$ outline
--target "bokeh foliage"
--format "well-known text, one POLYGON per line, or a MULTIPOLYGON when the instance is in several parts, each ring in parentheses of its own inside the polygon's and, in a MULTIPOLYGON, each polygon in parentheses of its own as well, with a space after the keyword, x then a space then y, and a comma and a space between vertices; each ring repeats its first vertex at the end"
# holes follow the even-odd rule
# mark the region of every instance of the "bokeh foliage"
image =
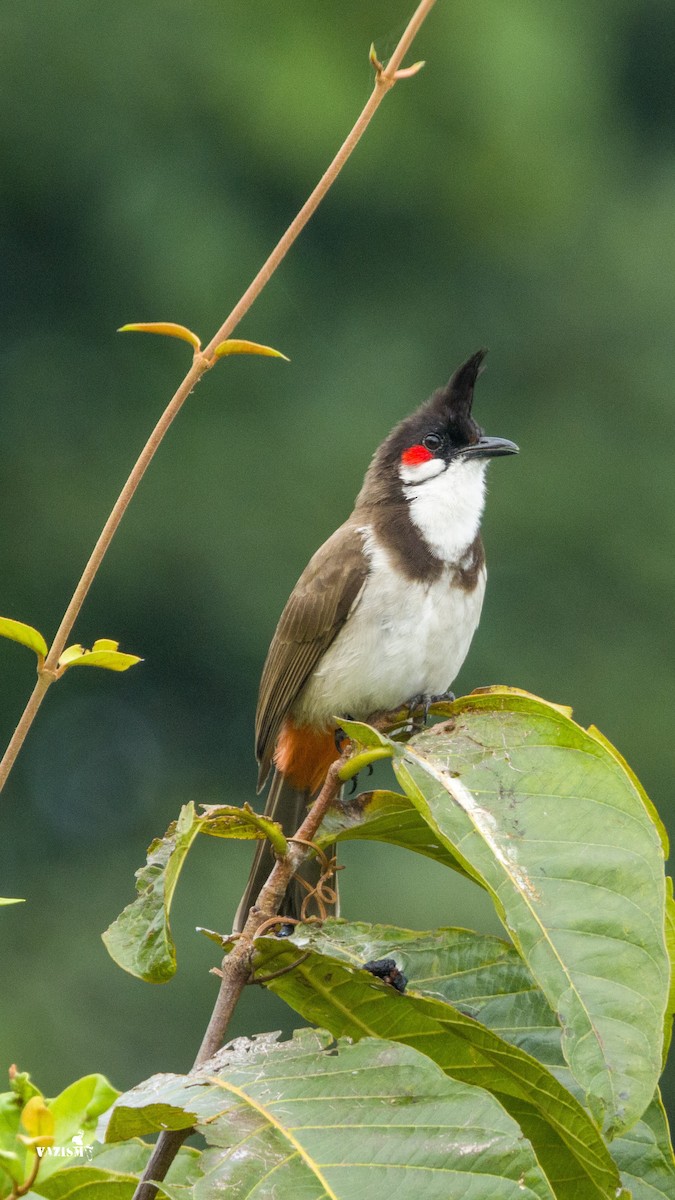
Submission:
MULTIPOLYGON (((572 705, 581 722, 599 724, 634 767, 673 830, 668 709, 672 696, 675 502, 672 310, 675 302, 675 12, 666 0, 575 0, 565 6, 441 0, 414 48, 427 68, 389 96, 341 181, 237 333, 281 348, 292 365, 231 359, 206 378, 183 413, 127 517, 75 633, 86 646, 108 628, 146 661, 124 677, 75 671, 49 697, 3 798, 2 893, 30 901, 3 913, 0 956, 15 981, 1 996, 2 1061, 17 1060, 55 1093, 72 1077, 101 1069, 121 1088, 154 1070, 189 1065, 211 1004, 213 947, 191 932, 196 924, 222 928, 243 886, 251 848, 205 838, 187 869, 173 922, 182 966, 170 989, 148 989, 113 968, 98 935, 124 904, 141 852, 187 802, 242 802, 253 797, 252 727, 258 674, 278 612, 309 554, 347 513, 372 450, 386 432, 481 344, 492 351, 475 406, 485 429, 520 443, 521 459, 493 466, 485 530, 490 578, 483 621, 457 687, 506 682, 572 705)), ((408 13, 387 0, 337 6, 162 1, 96 6, 27 0, 0 13, 0 268, 3 275, 0 426, 0 611, 51 633, 139 446, 187 366, 187 348, 159 339, 115 338, 114 330, 128 320, 176 320, 209 338, 309 191, 370 91, 369 43, 386 58, 408 13)), ((473 892, 458 879, 454 911, 433 894, 434 864, 408 864, 393 847, 345 846, 345 914, 413 926, 481 924, 473 892)), ((0 661, 0 732, 5 743, 32 684, 33 662, 26 650, 3 643, 0 661)), ((271 1027, 286 1019, 267 996, 253 995, 234 1032, 271 1027)), ((495 929, 486 901, 482 927, 495 929)))

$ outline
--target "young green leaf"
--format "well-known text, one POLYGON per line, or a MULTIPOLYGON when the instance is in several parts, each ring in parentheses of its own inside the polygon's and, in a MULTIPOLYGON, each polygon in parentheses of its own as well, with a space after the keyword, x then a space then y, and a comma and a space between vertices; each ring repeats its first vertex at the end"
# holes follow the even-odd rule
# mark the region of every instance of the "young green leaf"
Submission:
POLYGON ((587 1105, 611 1137, 635 1122, 651 1101, 660 1072, 664 1020, 670 973, 664 938, 665 881, 661 840, 634 780, 616 753, 557 709, 535 698, 504 692, 470 696, 454 703, 450 722, 414 736, 405 747, 397 747, 393 765, 399 781, 436 836, 491 893, 500 916, 562 1025, 564 1057, 585 1092, 587 1105))
POLYGON ((35 1186, 36 1194, 47 1200, 131 1200, 138 1185, 138 1178, 134 1175, 108 1171, 89 1165, 72 1166, 72 1159, 65 1161, 71 1164, 64 1168, 63 1160, 55 1159, 57 1170, 52 1172, 45 1178, 43 1167, 52 1160, 43 1156, 35 1186))
POLYGON ((355 1196, 415 1195, 416 1200, 432 1200, 461 1193, 475 1200, 554 1200, 531 1147, 517 1125, 487 1091, 447 1078, 428 1057, 406 1046, 366 1038, 357 1045, 338 1043, 321 1031, 300 1030, 290 1042, 276 1043, 276 1035, 236 1041, 202 1069, 185 1076, 159 1075, 123 1096, 113 1108, 106 1137, 109 1142, 159 1128, 189 1128, 194 1122, 209 1144, 203 1155, 204 1176, 197 1185, 200 1200, 215 1200, 225 1195, 310 1196, 315 1200, 354 1200, 355 1196))
POLYGON ((120 915, 102 936, 106 949, 115 962, 126 971, 147 982, 165 983, 174 975, 176 968, 176 953, 169 922, 170 909, 175 888, 187 854, 203 823, 203 818, 196 816, 194 805, 190 802, 183 807, 177 821, 172 823, 163 838, 153 840, 148 850, 146 865, 136 872, 138 896, 120 915))
POLYGON ((119 328, 118 332, 134 331, 168 336, 186 341, 192 345, 197 352, 201 349, 201 341, 197 335, 182 325, 170 322, 150 322, 148 323, 135 323, 127 324, 119 328))
MULTIPOLYGON (((338 955, 329 953, 336 924, 328 923, 328 936, 314 926, 303 926, 289 939, 263 937, 256 940, 255 969, 265 976, 291 967, 267 984, 303 1017, 328 1028, 335 1037, 383 1037, 415 1048, 431 1058, 448 1076, 462 1083, 470 1082, 493 1093, 507 1111, 528 1127, 526 1131, 542 1164, 545 1157, 548 1179, 552 1184, 567 1179, 576 1181, 585 1200, 615 1200, 619 1183, 618 1173, 597 1130, 579 1102, 535 1059, 444 1001, 407 990, 404 995, 375 978, 360 965, 346 961, 345 943, 351 927, 347 927, 338 955)), ((355 952, 370 953, 358 932, 355 952)))
POLYGON ((31 1138, 54 1138, 54 1114, 49 1109, 42 1096, 32 1096, 24 1106, 22 1113, 22 1123, 26 1133, 30 1134, 31 1138))
POLYGON ((214 358, 219 359, 226 356, 240 354, 275 357, 290 361, 284 354, 271 347, 253 342, 239 339, 229 339, 219 344, 214 351, 214 358))
POLYGON ((362 750, 379 748, 388 749, 393 754, 393 743, 386 734, 364 723, 335 717, 335 721, 339 721, 340 727, 354 745, 358 752, 362 750))
MULTIPOLYGON (((34 1187, 45 1200, 131 1200, 152 1152, 153 1146, 136 1139, 108 1147, 97 1143, 86 1148, 85 1154, 77 1153, 79 1145, 65 1147, 75 1156, 65 1158, 58 1156, 54 1158, 55 1168, 45 1175, 44 1168, 51 1159, 43 1157, 39 1174, 34 1187)), ((167 1174, 167 1186, 192 1187, 201 1175, 201 1154, 194 1148, 181 1147, 167 1174)), ((167 1194, 162 1187, 157 1195, 160 1200, 167 1194)))
POLYGON ((81 645, 76 644, 66 649, 58 660, 57 668, 60 674, 74 666, 90 666, 120 672, 125 671, 143 660, 139 656, 118 652, 119 643, 109 639, 100 639, 93 643, 92 650, 85 650, 81 645))
POLYGON ((246 803, 242 808, 226 805, 202 806, 203 823, 200 831, 209 836, 238 839, 258 839, 267 838, 281 857, 288 852, 288 844, 279 823, 257 813, 246 803))
POLYGON ((107 1078, 100 1074, 89 1074, 72 1083, 49 1103, 55 1122, 55 1134, 59 1144, 68 1141, 75 1135, 85 1135, 85 1142, 93 1141, 98 1118, 111 1106, 120 1093, 112 1086, 107 1078))
POLYGON ((25 1175, 24 1168, 26 1157, 25 1148, 16 1142, 20 1129, 21 1113, 24 1106, 21 1097, 13 1090, 0 1095, 0 1152, 2 1156, 0 1163, 0 1195, 4 1195, 12 1189, 8 1186, 5 1193, 1 1188, 8 1183, 7 1177, 16 1182, 22 1183, 25 1175))
POLYGON ((0 636, 19 643, 34 651, 41 662, 48 654, 48 647, 41 633, 30 625, 8 618, 0 617, 0 636))
POLYGON ((0 898, 0 906, 17 904, 26 902, 21 898, 0 898))

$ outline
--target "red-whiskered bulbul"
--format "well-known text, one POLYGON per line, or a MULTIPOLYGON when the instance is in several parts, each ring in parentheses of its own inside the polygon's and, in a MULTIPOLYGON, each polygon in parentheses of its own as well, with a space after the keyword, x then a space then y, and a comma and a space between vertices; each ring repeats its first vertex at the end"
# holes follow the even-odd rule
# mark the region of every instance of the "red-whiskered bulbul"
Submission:
MULTIPOLYGON (((306 814, 306 807, 322 785, 330 763, 338 757, 335 737, 340 715, 363 721, 377 711, 399 709, 415 698, 442 695, 451 685, 463 663, 479 620, 486 583, 485 556, 479 531, 485 496, 485 472, 490 457, 518 453, 513 441, 485 436, 471 415, 474 388, 486 351, 480 350, 456 371, 449 383, 390 433, 373 457, 350 518, 316 551, 292 592, 279 621, 262 673, 256 719, 256 748, 261 789, 273 765, 274 775, 265 811, 292 836, 306 814)), ((245 894, 234 922, 240 929, 274 861, 268 843, 259 846, 245 894)), ((283 914, 297 918, 305 890, 293 883, 286 896, 283 914)), ((301 876, 314 885, 321 871, 315 860, 307 860, 301 876)))

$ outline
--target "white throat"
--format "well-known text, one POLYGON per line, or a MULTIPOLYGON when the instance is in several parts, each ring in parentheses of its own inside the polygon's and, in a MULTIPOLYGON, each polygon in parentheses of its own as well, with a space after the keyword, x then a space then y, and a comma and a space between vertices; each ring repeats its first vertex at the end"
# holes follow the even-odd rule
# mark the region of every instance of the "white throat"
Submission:
POLYGON ((485 501, 485 476, 487 461, 478 459, 460 460, 453 461, 442 473, 416 483, 403 482, 403 491, 410 503, 409 509, 411 518, 436 556, 447 563, 460 563, 478 534, 485 501))

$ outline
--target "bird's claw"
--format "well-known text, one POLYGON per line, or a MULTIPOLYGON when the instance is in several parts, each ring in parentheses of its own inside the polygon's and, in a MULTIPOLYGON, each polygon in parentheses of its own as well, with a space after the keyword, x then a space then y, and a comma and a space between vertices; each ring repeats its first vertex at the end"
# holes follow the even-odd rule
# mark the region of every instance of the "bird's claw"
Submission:
MULTIPOLYGON (((357 789, 359 776, 360 772, 352 777, 350 789, 348 795, 353 796, 357 789)), ((369 763, 365 769, 367 776, 372 776, 374 768, 372 763, 369 763)))
POLYGON ((349 741, 348 736, 342 728, 338 726, 334 732, 334 741, 335 747, 339 755, 341 756, 345 747, 345 743, 349 741))
POLYGON ((453 691, 447 690, 446 692, 439 694, 432 695, 428 694, 418 694, 410 699, 408 703, 408 710, 409 718, 413 719, 416 712, 421 708, 423 712, 422 726, 426 725, 428 722, 430 707, 436 703, 447 702, 452 702, 456 699, 453 691))

